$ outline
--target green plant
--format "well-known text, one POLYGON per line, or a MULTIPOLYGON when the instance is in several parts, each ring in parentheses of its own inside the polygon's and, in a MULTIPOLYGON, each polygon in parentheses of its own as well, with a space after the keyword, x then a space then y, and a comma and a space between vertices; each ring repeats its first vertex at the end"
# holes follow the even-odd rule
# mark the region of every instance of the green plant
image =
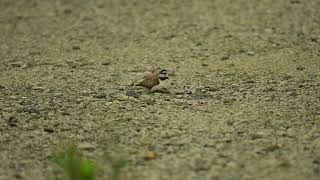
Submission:
MULTIPOLYGON (((65 150, 57 152, 53 154, 53 159, 56 164, 63 170, 66 176, 66 179, 71 180, 94 180, 97 168, 97 164, 89 160, 84 159, 82 155, 74 144, 65 150)), ((122 170, 127 164, 127 156, 123 154, 119 153, 114 154, 106 151, 104 158, 106 162, 104 162, 107 167, 108 180, 118 180, 123 179, 122 175, 122 170)), ((103 165, 99 168, 101 169, 103 165)))
POLYGON ((96 165, 94 162, 84 159, 83 157, 76 147, 77 146, 70 146, 66 151, 62 151, 54 154, 54 160, 57 165, 62 168, 68 177, 69 180, 94 180, 95 178, 96 165))

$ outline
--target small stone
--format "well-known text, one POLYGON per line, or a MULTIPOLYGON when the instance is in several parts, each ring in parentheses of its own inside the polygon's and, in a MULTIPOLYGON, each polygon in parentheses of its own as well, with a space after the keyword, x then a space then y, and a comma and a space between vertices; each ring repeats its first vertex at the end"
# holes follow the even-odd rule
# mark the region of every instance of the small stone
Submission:
POLYGON ((287 129, 286 136, 291 137, 291 138, 296 136, 296 129, 292 128, 288 128, 290 129, 287 129))
POLYGON ((248 51, 247 54, 248 55, 252 56, 255 55, 255 52, 251 51, 248 51))
POLYGON ((195 104, 195 102, 191 100, 189 100, 188 102, 187 100, 187 105, 191 105, 195 104))
POLYGON ((21 67, 21 69, 25 69, 29 67, 31 65, 27 64, 23 64, 21 67))
POLYGON ((271 46, 274 48, 279 47, 281 45, 278 43, 273 43, 271 46))
POLYGON ((13 174, 13 177, 16 179, 23 179, 23 177, 19 172, 18 174, 17 172, 13 174))
MULTIPOLYGON (((236 162, 232 161, 231 161, 227 163, 226 162, 226 166, 230 168, 234 168, 238 167, 238 164, 236 162)), ((237 178, 231 178, 234 180, 238 179, 237 178)), ((242 178, 238 178, 239 179, 240 179, 242 178)))
POLYGON ((298 0, 291 0, 290 3, 295 4, 299 4, 301 2, 298 0))
POLYGON ((63 95, 63 93, 57 92, 58 93, 54 93, 54 96, 58 98, 61 98, 63 95))
POLYGON ((255 83, 255 81, 253 80, 247 80, 246 83, 255 83))
POLYGON ((80 103, 84 101, 84 99, 78 98, 77 100, 76 98, 76 103, 80 103))
POLYGON ((181 99, 183 99, 183 95, 176 95, 176 98, 181 99))
POLYGON ((311 162, 314 164, 320 166, 320 158, 316 158, 311 162))
POLYGON ((12 114, 5 115, 4 119, 6 120, 8 125, 11 127, 15 127, 18 125, 16 125, 18 121, 15 114, 14 113, 10 113, 12 114))
POLYGON ((15 105, 16 111, 18 113, 20 113, 26 111, 26 107, 18 103, 18 104, 15 105))
POLYGON ((300 96, 298 95, 300 94, 295 91, 291 92, 290 91, 289 95, 295 97, 300 96))
POLYGON ((80 46, 76 45, 75 45, 71 47, 73 48, 71 49, 76 50, 80 50, 80 46))
POLYGON ((25 111, 29 113, 40 114, 40 113, 39 109, 34 105, 29 106, 31 107, 27 107, 26 106, 25 111))
POLYGON ((264 134, 259 132, 251 134, 252 141, 253 140, 260 139, 264 137, 264 134))
POLYGON ((152 160, 156 158, 156 154, 154 152, 150 151, 146 150, 148 151, 143 152, 141 156, 144 160, 152 160))
POLYGON ((293 78, 293 76, 289 75, 285 75, 281 78, 284 80, 288 80, 293 78))
POLYGON ((19 98, 20 97, 16 96, 12 95, 14 96, 9 96, 9 99, 12 100, 18 100, 19 98))
POLYGON ((194 45, 199 46, 203 45, 202 44, 202 42, 198 42, 194 45))
POLYGON ((221 58, 222 62, 224 60, 228 60, 230 58, 230 54, 225 54, 227 55, 223 55, 221 58))
POLYGON ((100 64, 106 66, 111 64, 111 62, 109 61, 105 61, 100 64))
POLYGON ((32 88, 33 90, 37 90, 42 91, 40 90, 45 90, 45 88, 40 86, 33 86, 32 88))
POLYGON ((175 71, 169 70, 168 71, 168 76, 170 77, 175 76, 175 71))
POLYGON ((87 142, 83 142, 79 144, 78 143, 78 148, 84 150, 94 150, 96 148, 95 145, 91 144, 87 142))
POLYGON ((303 71, 305 68, 306 70, 306 68, 300 65, 297 67, 297 70, 303 71))
POLYGON ((176 90, 174 93, 177 95, 183 95, 184 93, 184 91, 182 90, 176 90))
POLYGON ((124 118, 123 116, 123 121, 128 122, 132 120, 133 118, 129 116, 125 116, 124 118))
POLYGON ((55 132, 54 131, 54 129, 49 127, 45 127, 43 130, 46 132, 51 133, 55 132))
POLYGON ((279 145, 272 145, 263 149, 267 152, 273 152, 281 148, 280 147, 279 145))
POLYGON ((3 112, 10 112, 14 111, 14 108, 12 107, 4 107, 2 108, 3 112))
POLYGON ((31 117, 34 119, 39 119, 41 117, 40 114, 36 113, 31 113, 31 117))
POLYGON ((237 100, 234 98, 224 98, 223 101, 224 104, 231 104, 237 100))
POLYGON ((132 97, 137 98, 140 96, 133 90, 128 90, 126 93, 127 96, 131 96, 132 97))
POLYGON ((101 93, 98 93, 94 95, 93 96, 93 97, 101 99, 104 98, 106 98, 106 94, 103 92, 99 92, 101 93))
POLYGON ((9 65, 13 67, 22 67, 24 63, 25 62, 20 61, 18 62, 11 62, 9 65))
POLYGON ((64 111, 61 111, 61 115, 65 116, 70 115, 70 113, 66 111, 62 110, 64 111))
POLYGON ((120 101, 126 101, 130 98, 129 97, 125 95, 121 95, 117 97, 117 100, 120 101))
POLYGON ((245 53, 245 50, 243 49, 239 49, 239 53, 245 53))
POLYGON ((63 10, 63 13, 67 15, 67 14, 71 14, 72 12, 73 11, 69 8, 67 8, 63 10))
POLYGON ((319 40, 315 37, 312 37, 310 40, 313 42, 317 42, 319 40))

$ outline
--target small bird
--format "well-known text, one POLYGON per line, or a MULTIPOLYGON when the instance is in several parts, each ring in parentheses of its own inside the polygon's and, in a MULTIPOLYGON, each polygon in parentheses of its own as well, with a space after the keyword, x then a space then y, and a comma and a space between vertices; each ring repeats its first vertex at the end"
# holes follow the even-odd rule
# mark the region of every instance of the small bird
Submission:
POLYGON ((137 86, 141 86, 146 88, 148 89, 150 93, 157 92, 161 92, 165 90, 167 90, 168 86, 168 80, 169 78, 167 70, 163 69, 161 70, 156 70, 152 73, 145 76, 144 79, 144 80, 137 84, 137 86))

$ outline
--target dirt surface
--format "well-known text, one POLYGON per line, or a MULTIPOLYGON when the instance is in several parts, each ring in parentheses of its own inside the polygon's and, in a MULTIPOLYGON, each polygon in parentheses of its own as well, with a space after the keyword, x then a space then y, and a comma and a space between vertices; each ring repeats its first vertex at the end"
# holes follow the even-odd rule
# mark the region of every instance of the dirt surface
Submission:
POLYGON ((108 179, 108 168, 102 157, 105 152, 127 155, 128 163, 122 172, 123 179, 159 180, 164 179, 219 179, 236 180, 259 179, 302 179, 315 180, 320 178, 320 1, 286 0, 201 0, 164 0, 160 1, 116 0, 96 1, 74 0, 45 1, 29 0, 16 1, 0 0, 0 7, 0 165, 0 180, 22 179, 31 180, 55 179, 62 174, 51 161, 52 152, 71 143, 77 144, 84 154, 99 164, 98 179, 108 179), (130 85, 146 73, 158 67, 169 69, 171 86, 169 93, 148 94, 142 89, 130 85))

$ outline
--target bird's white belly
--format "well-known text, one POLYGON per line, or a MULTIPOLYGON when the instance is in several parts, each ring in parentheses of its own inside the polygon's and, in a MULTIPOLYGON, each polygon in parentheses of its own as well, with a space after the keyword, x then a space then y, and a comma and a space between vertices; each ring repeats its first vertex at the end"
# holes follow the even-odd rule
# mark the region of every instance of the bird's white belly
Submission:
POLYGON ((167 89, 169 86, 169 84, 167 80, 163 81, 159 81, 161 82, 157 85, 153 87, 152 86, 151 92, 155 92, 160 90, 167 89))

